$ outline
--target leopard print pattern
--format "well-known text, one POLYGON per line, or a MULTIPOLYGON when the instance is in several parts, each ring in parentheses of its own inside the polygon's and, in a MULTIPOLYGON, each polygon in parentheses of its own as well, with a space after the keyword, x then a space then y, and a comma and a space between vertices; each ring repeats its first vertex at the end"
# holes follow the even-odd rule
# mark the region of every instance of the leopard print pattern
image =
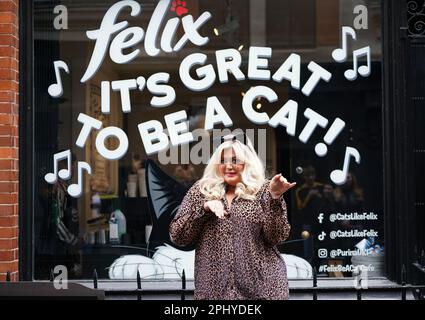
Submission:
POLYGON ((178 211, 170 226, 170 237, 175 244, 181 246, 196 244, 195 265, 195 299, 219 300, 264 299, 288 299, 289 295, 286 266, 276 246, 288 238, 290 231, 290 225, 287 218, 287 209, 283 195, 278 199, 273 199, 269 191, 270 180, 266 180, 256 196, 256 200, 234 199, 230 207, 226 199, 221 199, 229 216, 224 219, 217 218, 214 213, 207 212, 202 208, 207 199, 200 191, 198 181, 193 185, 184 198, 178 211))

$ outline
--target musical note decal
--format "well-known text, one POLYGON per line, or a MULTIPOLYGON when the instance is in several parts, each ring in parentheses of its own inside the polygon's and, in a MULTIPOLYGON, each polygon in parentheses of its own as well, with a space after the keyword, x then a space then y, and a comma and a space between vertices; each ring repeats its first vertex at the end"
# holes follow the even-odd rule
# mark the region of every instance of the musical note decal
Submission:
POLYGON ((336 184, 338 185, 342 185, 346 182, 347 176, 349 169, 350 159, 352 155, 354 157, 357 164, 360 164, 360 155, 357 149, 351 147, 347 147, 346 150, 344 161, 343 170, 334 170, 330 175, 331 180, 336 184))
POLYGON ((84 171, 85 171, 90 175, 93 173, 89 164, 85 162, 78 162, 78 170, 77 168, 78 176, 78 183, 76 184, 71 184, 68 188, 67 190, 69 195, 75 198, 77 198, 82 195, 83 189, 83 183, 84 171))
POLYGON ((62 80, 61 78, 60 69, 62 69, 67 73, 69 74, 69 69, 67 64, 63 61, 58 60, 60 61, 54 61, 54 65, 56 80, 57 82, 49 86, 48 91, 49 95, 54 98, 58 98, 58 97, 62 96, 63 92, 62 80))
POLYGON ((54 169, 53 173, 47 173, 45 176, 45 181, 49 183, 49 184, 53 184, 57 182, 58 175, 61 179, 66 180, 68 180, 71 176, 71 153, 70 149, 65 151, 61 152, 55 154, 54 157, 53 164, 54 162, 54 169), (67 164, 67 169, 61 169, 58 173, 58 163, 63 160, 65 160, 66 158, 67 164))
POLYGON ((350 69, 346 71, 344 75, 348 80, 353 81, 357 79, 357 74, 359 74, 364 77, 366 77, 370 75, 371 71, 371 66, 370 62, 371 56, 370 51, 370 47, 364 47, 353 52, 353 69, 350 69), (367 64, 362 66, 358 67, 358 62, 359 58, 363 57, 366 56, 367 58, 367 64))
POLYGON ((342 48, 335 49, 332 53, 332 55, 333 59, 337 62, 345 62, 347 58, 348 45, 347 42, 348 36, 351 36, 355 41, 356 39, 356 34, 355 30, 350 27, 344 26, 342 28, 342 48))

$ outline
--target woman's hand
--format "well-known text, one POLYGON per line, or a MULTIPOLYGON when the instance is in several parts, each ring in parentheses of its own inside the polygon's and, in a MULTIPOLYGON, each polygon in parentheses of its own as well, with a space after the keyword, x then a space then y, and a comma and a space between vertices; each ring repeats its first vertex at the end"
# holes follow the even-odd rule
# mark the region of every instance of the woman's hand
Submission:
POLYGON ((282 194, 296 185, 296 183, 289 183, 281 174, 277 174, 271 179, 269 187, 273 199, 278 199, 282 194))
POLYGON ((224 209, 223 203, 219 200, 212 200, 204 203, 204 208, 206 211, 210 211, 214 213, 218 218, 223 219, 227 214, 227 213, 224 209))

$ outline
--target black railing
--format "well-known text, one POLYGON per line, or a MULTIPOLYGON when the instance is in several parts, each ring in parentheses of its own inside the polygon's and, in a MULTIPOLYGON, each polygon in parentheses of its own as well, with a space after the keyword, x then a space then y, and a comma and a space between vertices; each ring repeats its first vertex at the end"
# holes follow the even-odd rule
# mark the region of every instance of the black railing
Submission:
POLYGON ((98 289, 98 278, 97 271, 98 270, 94 269, 93 274, 93 285, 94 289, 98 289))
POLYGON ((315 266, 313 269, 313 300, 317 300, 317 287, 318 289, 317 282, 317 271, 315 266))
MULTIPOLYGON (((333 287, 319 287, 316 268, 313 268, 312 287, 308 288, 296 289, 289 290, 295 292, 300 292, 312 295, 312 300, 318 300, 318 295, 337 291, 340 292, 355 292, 356 294, 357 300, 363 300, 365 294, 366 294, 370 291, 386 293, 384 292, 393 292, 395 291, 400 293, 400 300, 407 300, 407 292, 411 291, 415 300, 425 300, 425 285, 411 285, 406 283, 406 269, 403 264, 401 277, 402 281, 401 285, 397 285, 388 287, 364 287, 362 281, 363 281, 361 269, 356 275, 355 280, 356 284, 354 289, 333 287)), ((142 283, 139 271, 137 269, 136 285, 136 289, 132 290, 124 289, 105 291, 105 296, 112 296, 116 295, 123 296, 136 296, 136 300, 142 300, 142 295, 180 295, 180 300, 186 300, 186 296, 193 295, 193 290, 187 288, 187 283, 185 271, 183 268, 181 276, 181 289, 142 289, 142 283)), ((98 277, 96 268, 93 272, 93 289, 99 290, 98 285, 98 277)), ((417 262, 412 265, 421 272, 425 273, 425 266, 417 262)), ((11 273, 7 271, 6 278, 6 282, 11 282, 11 273)), ((50 281, 54 282, 53 269, 51 272, 50 281)))
POLYGON ((139 300, 141 300, 141 296, 140 292, 142 291, 141 283, 141 279, 140 274, 138 269, 137 271, 137 275, 136 279, 137 283, 137 291, 138 289, 137 298, 139 300))

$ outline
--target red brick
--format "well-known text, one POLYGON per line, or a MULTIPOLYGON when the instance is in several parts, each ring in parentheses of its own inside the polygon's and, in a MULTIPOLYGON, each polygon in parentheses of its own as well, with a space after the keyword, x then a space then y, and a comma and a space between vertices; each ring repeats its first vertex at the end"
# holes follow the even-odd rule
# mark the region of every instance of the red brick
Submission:
POLYGON ((18 207, 19 205, 17 203, 13 204, 1 204, 0 202, 0 218, 1 216, 5 217, 16 216, 18 215, 18 207))
POLYGON ((2 68, 0 70, 0 79, 5 80, 9 80, 16 81, 17 83, 18 79, 18 74, 17 70, 2 68))
POLYGON ((2 159, 1 161, 0 159, 0 170, 19 170, 19 160, 15 159, 5 159, 7 160, 2 159))
POLYGON ((0 205, 0 216, 13 216, 14 214, 14 206, 12 205, 0 205))
POLYGON ((0 125, 0 136, 18 136, 19 132, 18 128, 16 126, 6 125, 0 125))
POLYGON ((0 23, 0 34, 4 34, 17 35, 17 28, 16 26, 12 24, 0 23))
POLYGON ((0 194, 4 194, 17 193, 19 188, 18 189, 18 184, 15 182, 0 182, 0 194))
POLYGON ((13 227, 18 226, 18 216, 0 216, 0 227, 13 227))
MULTIPOLYGON (((6 250, 8 251, 0 251, 0 260, 1 262, 12 261, 16 260, 15 257, 15 252, 11 250, 6 250)), ((2 227, 1 229, 0 227, 0 233, 1 231, 2 227)))
POLYGON ((17 116, 15 116, 10 114, 0 113, 0 125, 13 125, 14 121, 14 119, 13 118, 17 116))
MULTIPOLYGON (((16 57, 12 57, 8 58, 11 59, 10 65, 9 67, 10 69, 16 71, 19 75, 19 56, 18 58, 16 57)), ((18 80, 17 82, 19 82, 18 80)))
MULTIPOLYGON (((15 282, 19 281, 19 274, 18 272, 14 272, 10 274, 10 280, 11 282, 15 282)), ((4 274, 0 274, 0 279, 4 279, 1 281, 5 281, 6 277, 6 276, 5 272, 4 274)))
POLYGON ((0 102, 0 114, 5 113, 10 114, 12 113, 13 107, 11 103, 4 103, 0 102))
POLYGON ((13 183, 15 182, 0 182, 0 193, 12 193, 14 188, 13 183))
POLYGON ((0 194, 3 193, 14 193, 18 192, 18 183, 16 182, 0 182, 0 194))
POLYGON ((8 250, 14 249, 18 247, 18 239, 16 238, 12 239, 0 239, 0 250, 8 250))
MULTIPOLYGON (((9 137, 5 136, 0 136, 0 145, 1 147, 5 147, 18 148, 19 146, 19 139, 18 137, 14 137, 10 136, 9 137)), ((2 170, 1 167, 0 170, 2 170)))
POLYGON ((8 57, 0 57, 0 68, 11 68, 12 64, 12 58, 8 57))
POLYGON ((7 102, 14 103, 15 101, 15 99, 14 92, 10 91, 0 91, 0 102, 7 102))
MULTIPOLYGON (((0 58, 9 58, 14 60, 19 61, 19 53, 18 49, 11 46, 4 46, 0 45, 0 58)), ((18 69, 15 64, 14 66, 14 70, 18 70, 18 69)))
POLYGON ((1 12, 0 10, 0 21, 3 23, 12 23, 17 25, 18 21, 16 14, 9 12, 1 12))
POLYGON ((10 58, 15 57, 15 49, 13 47, 7 46, 0 46, 0 57, 8 57, 10 58))
POLYGON ((0 68, 12 69, 18 71, 19 65, 19 63, 17 59, 10 57, 0 57, 0 68))
POLYGON ((14 35, 10 34, 6 34, 0 33, 0 43, 1 45, 5 45, 12 46, 16 48, 18 43, 18 40, 14 35))
MULTIPOLYGON (((18 157, 18 150, 17 148, 5 147, 0 146, 0 159, 10 159, 8 158, 17 159, 18 157)), ((1 114, 0 117, 1 119, 1 114)))
POLYGON ((0 101, 0 114, 3 113, 7 113, 9 114, 18 116, 19 114, 19 105, 15 103, 1 103, 0 101))
MULTIPOLYGON (((18 236, 18 228, 16 227, 7 227, 1 228, 0 226, 0 239, 15 238, 18 236)), ((1 262, 1 258, 0 260, 1 262)))
POLYGON ((9 181, 18 181, 18 171, 12 171, 6 170, 8 171, 0 171, 0 181, 8 182, 9 181))
MULTIPOLYGON (((10 275, 10 280, 13 282, 19 281, 19 274, 16 270, 16 272, 11 272, 10 275)), ((5 282, 6 280, 6 273, 0 273, 0 282, 5 282)))
POLYGON ((18 195, 16 193, 12 194, 8 194, 0 193, 0 204, 16 204, 18 201, 18 195))
POLYGON ((4 0, 0 1, 0 12, 12 12, 16 14, 18 13, 18 6, 16 2, 14 1, 7 1, 4 0))
MULTIPOLYGON (((9 125, 13 124, 13 116, 8 114, 0 114, 0 124, 9 125)), ((3 92, 0 92, 0 98, 2 93, 3 92)))
POLYGON ((19 90, 19 84, 16 82, 9 80, 0 80, 0 91, 13 91, 18 92, 19 90))
POLYGON ((6 166, 10 166, 11 167, 5 170, 9 170, 18 171, 19 169, 19 159, 10 159, 12 160, 6 159, 8 160, 0 160, 0 170, 2 170, 1 167, 2 165, 6 166), (3 161, 10 161, 7 163, 3 164, 3 161))
POLYGON ((15 48, 11 46, 4 46, 0 45, 0 58, 11 58, 17 60, 19 60, 19 52, 18 48, 15 48))
POLYGON ((19 255, 18 246, 18 196, 19 186, 18 182, 19 176, 18 168, 19 144, 18 130, 19 118, 19 41, 19 1, 11 0, 0 0, 0 281, 4 280, 6 276, 6 272, 11 272, 12 281, 19 281, 18 264, 19 255))
POLYGON ((0 69, 0 79, 5 80, 14 80, 14 71, 10 69, 7 69, 4 68, 0 69))
POLYGON ((0 137, 0 146, 9 147, 7 146, 12 147, 14 147, 13 143, 14 145, 13 137, 0 137))
POLYGON ((0 272, 15 271, 18 269, 18 261, 15 261, 11 262, 0 262, 0 272))

